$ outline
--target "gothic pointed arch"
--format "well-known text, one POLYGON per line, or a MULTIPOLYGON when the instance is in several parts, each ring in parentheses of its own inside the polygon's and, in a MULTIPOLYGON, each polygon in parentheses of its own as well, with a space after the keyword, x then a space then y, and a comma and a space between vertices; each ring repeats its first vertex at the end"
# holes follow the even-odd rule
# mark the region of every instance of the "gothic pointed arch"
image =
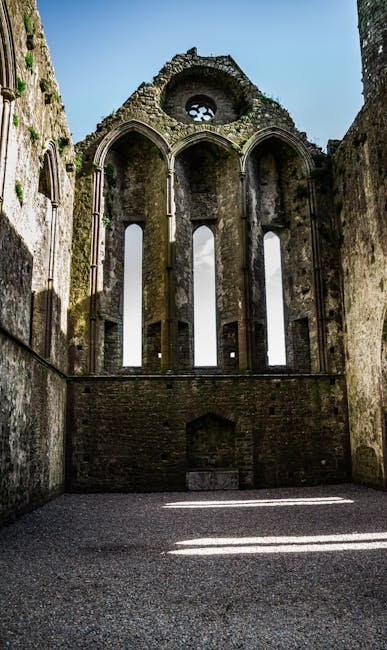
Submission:
POLYGON ((314 167, 314 163, 310 154, 302 141, 290 132, 278 127, 269 127, 259 131, 250 138, 243 147, 242 167, 242 171, 246 170, 247 162, 252 152, 256 146, 262 143, 270 138, 274 138, 287 144, 299 154, 303 163, 305 173, 309 176, 314 167))
POLYGON ((32 301, 31 340, 43 356, 49 359, 53 351, 53 333, 55 320, 56 304, 54 281, 57 250, 57 230, 58 210, 60 199, 60 191, 57 154, 54 142, 50 141, 46 144, 39 176, 38 191, 41 196, 40 208, 48 227, 47 236, 42 244, 39 254, 44 272, 40 278, 35 277, 36 287, 39 287, 39 294, 36 298, 34 291, 32 301))
POLYGON ((9 134, 11 107, 11 103, 15 96, 14 90, 16 85, 16 69, 15 56, 12 32, 6 4, 4 0, 0 0, 0 102, 0 114, 1 118, 0 137, 0 204, 3 204, 7 160, 9 144, 9 134))
POLYGON ((235 155, 235 151, 233 146, 233 142, 227 138, 211 131, 204 130, 197 133, 191 134, 178 142, 172 150, 171 159, 171 167, 173 167, 177 156, 190 147, 199 143, 208 142, 216 145, 230 153, 235 155))
POLYGON ((109 132, 104 138, 99 145, 94 156, 93 162, 96 167, 103 167, 107 153, 114 143, 122 137, 132 131, 137 132, 146 137, 160 150, 166 163, 168 163, 169 146, 167 142, 161 134, 157 130, 145 123, 138 120, 130 120, 109 132))
POLYGON ((15 56, 12 32, 6 3, 5 0, 0 0, 0 84, 2 88, 13 90, 16 84, 16 69, 15 56))
POLYGON ((52 203, 58 204, 60 200, 60 191, 58 169, 58 164, 56 148, 54 143, 51 140, 46 147, 43 159, 43 164, 41 168, 39 179, 39 191, 52 201, 52 203))
POLYGON ((265 335, 265 316, 260 298, 260 265, 262 261, 262 238, 265 232, 272 231, 280 237, 283 259, 283 279, 284 283, 286 355, 290 367, 297 371, 310 372, 311 368, 323 372, 327 369, 326 332, 324 294, 321 272, 320 236, 315 184, 313 176, 314 162, 308 149, 300 138, 280 127, 269 127, 256 133, 244 146, 243 170, 246 174, 247 192, 246 196, 247 202, 251 271, 250 275, 251 313, 252 329, 251 333, 253 365, 264 367, 267 362, 264 351, 265 335), (303 287, 296 295, 292 288, 297 281, 296 274, 302 257, 310 259, 310 263, 304 264, 301 271, 303 287), (317 341, 316 352, 311 356, 311 337, 317 341))

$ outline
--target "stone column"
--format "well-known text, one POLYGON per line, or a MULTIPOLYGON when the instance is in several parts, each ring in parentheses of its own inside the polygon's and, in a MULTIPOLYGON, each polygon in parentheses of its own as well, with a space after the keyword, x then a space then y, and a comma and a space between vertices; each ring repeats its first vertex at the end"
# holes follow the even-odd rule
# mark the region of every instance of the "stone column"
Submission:
POLYGON ((167 209, 168 231, 168 238, 166 268, 166 323, 162 330, 161 351, 162 355, 161 364, 162 371, 171 371, 175 369, 176 339, 176 319, 175 296, 175 257, 176 235, 176 223, 174 197, 174 169, 170 168, 168 171, 167 184, 167 209))
POLYGON ((2 101, 1 130, 0 131, 0 208, 2 209, 4 198, 4 194, 6 171, 7 158, 8 154, 9 134, 10 119, 12 102, 15 98, 15 94, 13 90, 4 87, 1 89, 2 101))
POLYGON ((313 267, 313 277, 315 304, 317 324, 317 333, 319 360, 319 372, 327 372, 326 328, 323 284, 321 274, 321 260, 319 236, 318 225, 316 210, 315 188, 313 179, 308 178, 308 195, 311 226, 312 253, 313 267))
POLYGON ((50 357, 51 349, 52 331, 53 321, 52 323, 53 309, 53 284, 54 276, 55 258, 56 236, 56 227, 58 203, 56 202, 51 202, 51 223, 50 228, 49 253, 47 287, 46 314, 45 332, 44 353, 46 358, 50 357))
POLYGON ((99 254, 100 232, 100 219, 103 179, 103 173, 101 168, 97 168, 94 174, 93 211, 92 218, 91 241, 90 264, 90 275, 89 298, 90 302, 89 315, 89 373, 96 373, 97 330, 97 314, 98 292, 98 276, 99 254))
POLYGON ((246 196, 246 173, 241 171, 240 176, 241 206, 241 233, 242 239, 241 243, 242 249, 241 261, 242 285, 242 306, 240 310, 240 316, 238 332, 239 358, 239 371, 251 370, 251 349, 249 319, 249 279, 248 256, 248 238, 247 219, 246 196))

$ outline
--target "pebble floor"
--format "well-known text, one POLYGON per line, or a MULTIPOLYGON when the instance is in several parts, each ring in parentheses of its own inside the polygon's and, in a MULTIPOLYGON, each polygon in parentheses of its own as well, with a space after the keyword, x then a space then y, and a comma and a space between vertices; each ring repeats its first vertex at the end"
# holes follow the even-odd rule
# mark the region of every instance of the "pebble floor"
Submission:
POLYGON ((135 649, 168 650, 189 649, 357 649, 376 650, 387 649, 387 557, 387 493, 349 485, 297 489, 146 494, 64 495, 0 531, 0 649, 135 649))

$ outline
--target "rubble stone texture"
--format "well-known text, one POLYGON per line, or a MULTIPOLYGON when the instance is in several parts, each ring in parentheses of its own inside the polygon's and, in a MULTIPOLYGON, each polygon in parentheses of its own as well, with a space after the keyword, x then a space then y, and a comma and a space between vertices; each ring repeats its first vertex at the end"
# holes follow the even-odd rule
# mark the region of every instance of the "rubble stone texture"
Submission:
POLYGON ((2 40, 0 74, 1 151, 0 166, 0 409, 0 487, 1 501, 0 521, 7 520, 64 490, 64 452, 67 358, 67 325, 70 277, 70 259, 74 178, 73 165, 74 152, 63 108, 39 17, 34 2, 9 0, 0 4, 0 19, 2 40), (26 68, 26 56, 29 52, 32 57, 31 69, 26 68))
POLYGON ((74 150, 34 1, 0 0, 1 128, 0 136, 1 244, 0 268, 1 520, 5 521, 63 491, 66 473, 67 489, 91 491, 185 490, 188 471, 205 472, 211 486, 223 470, 239 477, 239 488, 291 486, 353 480, 376 486, 386 485, 385 401, 386 397, 385 344, 386 232, 384 205, 385 7, 379 0, 358 0, 365 104, 342 143, 330 142, 327 156, 298 131, 285 108, 261 93, 230 56, 200 57, 195 48, 168 61, 151 83, 143 83, 118 111, 108 117, 74 150), (215 245, 217 365, 208 369, 194 366, 193 231, 204 224, 213 232, 215 245), (125 230, 132 223, 143 228, 142 367, 123 367, 123 302, 125 230), (269 231, 280 239, 285 327, 286 366, 269 366, 263 240, 269 231))

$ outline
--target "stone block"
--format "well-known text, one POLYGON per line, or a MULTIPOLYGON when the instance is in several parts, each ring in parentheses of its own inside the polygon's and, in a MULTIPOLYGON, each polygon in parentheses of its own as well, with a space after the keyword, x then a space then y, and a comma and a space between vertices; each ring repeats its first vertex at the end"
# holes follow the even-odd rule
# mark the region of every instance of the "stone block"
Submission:
POLYGON ((222 490, 232 490, 239 489, 239 471, 236 469, 217 469, 215 470, 199 470, 187 472, 187 486, 188 490, 195 491, 222 490))

